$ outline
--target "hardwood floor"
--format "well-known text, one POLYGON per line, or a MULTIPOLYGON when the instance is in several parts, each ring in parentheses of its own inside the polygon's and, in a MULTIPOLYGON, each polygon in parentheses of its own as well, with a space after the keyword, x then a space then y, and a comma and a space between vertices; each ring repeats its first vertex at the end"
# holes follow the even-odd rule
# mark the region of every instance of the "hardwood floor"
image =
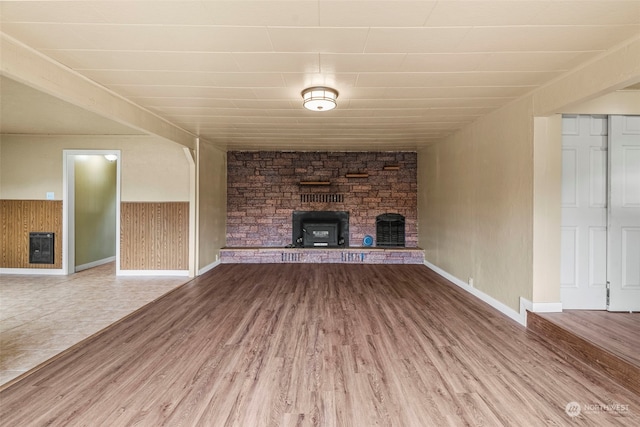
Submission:
POLYGON ((317 425, 322 426, 418 426, 473 425, 536 426, 541 425, 640 426, 640 408, 638 396, 596 372, 576 368, 547 348, 539 337, 449 283, 422 265, 296 264, 227 264, 187 283, 98 334, 78 344, 42 368, 0 392, 0 426, 30 425, 257 426, 317 425), (580 405, 581 412, 572 418, 564 410, 571 401, 580 405))
POLYGON ((622 358, 635 365, 640 366, 640 313, 634 313, 582 310, 566 310, 561 313, 543 313, 539 315, 566 329, 571 331, 601 347, 607 348, 610 352, 622 358))
POLYGON ((0 384, 5 384, 61 352, 189 280, 187 277, 115 277, 115 263, 109 263, 68 276, 18 275, 3 275, 0 279, 0 384))
POLYGON ((605 373, 636 393, 640 394, 640 319, 640 313, 628 313, 582 310, 567 310, 561 313, 528 313, 528 326, 530 330, 540 333, 550 344, 562 350, 566 355, 573 357, 597 370, 605 373))

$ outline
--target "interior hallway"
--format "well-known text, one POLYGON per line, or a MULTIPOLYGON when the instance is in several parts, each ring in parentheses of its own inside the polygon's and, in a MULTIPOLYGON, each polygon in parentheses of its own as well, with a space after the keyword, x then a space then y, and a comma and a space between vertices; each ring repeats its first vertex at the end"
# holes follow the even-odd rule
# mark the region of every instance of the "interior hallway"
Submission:
POLYGON ((189 280, 187 277, 115 277, 115 263, 110 263, 67 276, 19 275, 0 275, 0 386, 8 382, 50 358, 102 329, 189 280))

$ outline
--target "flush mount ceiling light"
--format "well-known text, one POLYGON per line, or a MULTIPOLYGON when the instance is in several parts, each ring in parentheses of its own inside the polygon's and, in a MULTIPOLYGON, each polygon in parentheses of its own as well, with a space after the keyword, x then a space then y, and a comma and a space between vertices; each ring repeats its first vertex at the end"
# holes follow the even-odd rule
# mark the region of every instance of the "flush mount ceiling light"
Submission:
POLYGON ((303 102, 303 106, 310 111, 328 111, 334 109, 336 106, 336 100, 338 96, 338 92, 332 88, 324 87, 311 87, 302 91, 303 102))
POLYGON ((113 162, 113 161, 117 160, 117 155, 113 154, 108 154, 104 155, 105 159, 109 161, 109 162, 113 162))

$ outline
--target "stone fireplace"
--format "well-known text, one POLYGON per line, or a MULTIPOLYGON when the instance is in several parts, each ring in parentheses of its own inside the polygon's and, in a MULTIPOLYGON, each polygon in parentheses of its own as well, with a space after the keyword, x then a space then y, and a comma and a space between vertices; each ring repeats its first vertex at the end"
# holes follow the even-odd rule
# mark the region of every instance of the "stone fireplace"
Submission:
MULTIPOLYGON (((376 220, 379 215, 391 212, 404 216, 404 248, 417 248, 417 154, 413 152, 277 152, 269 151, 247 152, 229 151, 227 155, 227 193, 226 246, 233 248, 284 248, 293 246, 297 250, 304 248, 304 240, 300 243, 295 241, 302 236, 300 230, 293 230, 294 225, 292 219, 294 212, 348 212, 348 221, 338 229, 338 247, 363 247, 365 236, 376 236, 376 220)), ((322 221, 307 229, 316 238, 316 242, 308 241, 307 249, 319 257, 318 245, 332 246, 336 244, 332 237, 335 233, 322 221)))
POLYGON ((345 211, 294 211, 292 215, 292 246, 297 247, 317 247, 327 248, 349 247, 349 213, 345 211))

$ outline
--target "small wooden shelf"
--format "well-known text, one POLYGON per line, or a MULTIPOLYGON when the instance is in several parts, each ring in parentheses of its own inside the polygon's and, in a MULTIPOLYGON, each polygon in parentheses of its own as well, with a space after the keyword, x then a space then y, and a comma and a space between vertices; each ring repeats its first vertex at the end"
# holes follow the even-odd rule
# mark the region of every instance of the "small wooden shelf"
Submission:
POLYGON ((348 173, 344 176, 347 178, 368 178, 368 173, 348 173))
POLYGON ((323 186, 330 185, 330 181, 300 181, 300 185, 307 186, 323 186))
POLYGON ((398 165, 387 165, 383 167, 383 170, 388 171, 392 171, 399 170, 400 168, 400 166, 398 165))

